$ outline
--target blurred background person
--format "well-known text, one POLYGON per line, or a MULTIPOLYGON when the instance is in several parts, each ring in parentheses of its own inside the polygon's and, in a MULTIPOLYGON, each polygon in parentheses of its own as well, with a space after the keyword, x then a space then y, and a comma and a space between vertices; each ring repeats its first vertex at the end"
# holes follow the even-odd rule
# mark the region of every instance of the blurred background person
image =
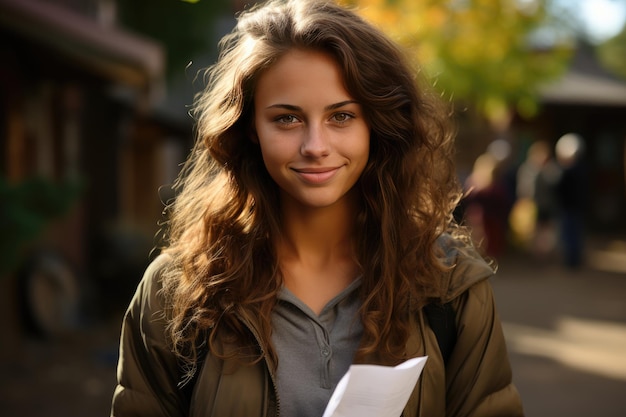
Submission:
POLYGON ((560 242, 565 266, 572 268, 577 268, 583 263, 584 241, 584 214, 585 202, 588 197, 586 184, 587 180, 583 161, 584 143, 580 135, 573 133, 569 133, 562 136, 557 142, 555 148, 556 158, 561 170, 560 176, 556 186, 556 196, 559 204, 560 224, 560 242))
POLYGON ((508 143, 502 140, 496 140, 474 162, 472 171, 465 182, 466 195, 464 213, 466 223, 472 229, 474 238, 482 247, 486 255, 493 257, 498 257, 505 253, 507 245, 508 227, 508 219, 512 204, 510 182, 507 173, 507 163, 510 150, 508 143))
POLYGON ((556 220, 558 213, 558 204, 555 190, 560 177, 561 171, 553 157, 550 145, 544 141, 536 141, 529 147, 526 158, 517 171, 517 186, 516 193, 517 199, 514 212, 511 218, 512 227, 515 231, 518 239, 524 248, 530 250, 537 260, 546 261, 554 252, 557 241, 556 220))

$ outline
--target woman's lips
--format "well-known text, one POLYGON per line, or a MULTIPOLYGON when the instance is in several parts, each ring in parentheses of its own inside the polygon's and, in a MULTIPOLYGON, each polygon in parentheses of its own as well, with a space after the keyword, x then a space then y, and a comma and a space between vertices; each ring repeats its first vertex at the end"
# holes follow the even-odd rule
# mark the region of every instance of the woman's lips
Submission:
POLYGON ((300 178, 306 182, 312 184, 322 184, 326 182, 332 178, 337 172, 340 168, 318 168, 314 169, 294 169, 300 178))

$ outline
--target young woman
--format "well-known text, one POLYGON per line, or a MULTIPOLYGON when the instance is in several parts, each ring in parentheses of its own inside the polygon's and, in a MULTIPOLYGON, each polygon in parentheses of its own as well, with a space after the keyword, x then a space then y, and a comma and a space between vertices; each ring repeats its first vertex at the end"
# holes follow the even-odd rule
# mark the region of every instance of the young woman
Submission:
POLYGON ((460 196, 452 159, 453 146, 445 109, 414 81, 416 76, 395 44, 351 11, 324 1, 273 1, 242 14, 234 31, 222 41, 219 61, 208 71, 208 87, 196 100, 197 142, 181 174, 175 203, 170 208, 168 244, 147 270, 123 322, 117 385, 112 405, 113 416, 321 416, 338 381, 353 363, 395 365, 409 358, 428 355, 427 364, 405 408, 403 416, 518 416, 523 414, 519 397, 513 385, 507 352, 488 279, 494 272, 473 249, 465 231, 453 223, 452 212, 460 196), (456 342, 446 363, 423 306, 435 303, 449 303, 455 316, 456 342))

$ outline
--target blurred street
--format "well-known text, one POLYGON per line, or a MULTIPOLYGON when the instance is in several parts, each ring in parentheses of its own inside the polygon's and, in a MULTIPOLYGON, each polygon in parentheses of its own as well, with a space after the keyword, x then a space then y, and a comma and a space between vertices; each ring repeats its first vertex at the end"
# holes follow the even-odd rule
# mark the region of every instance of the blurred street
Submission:
POLYGON ((626 251, 593 252, 594 259, 604 260, 607 271, 589 267, 571 272, 557 264, 537 267, 526 258, 508 257, 500 262, 500 269, 493 285, 513 367, 514 380, 522 396, 527 417, 565 416, 574 417, 590 416, 623 417, 626 413, 626 251), (613 264, 601 257, 608 256, 613 264))
MULTIPOLYGON (((623 417, 626 413, 626 275, 623 271, 604 271, 589 267, 574 271, 568 271, 555 262, 540 267, 521 255, 510 255, 500 260, 499 272, 493 284, 510 351, 515 381, 522 395, 527 417, 561 416, 576 417, 600 416, 605 417, 623 417)), ((114 386, 118 331, 120 317, 116 317, 73 336, 52 342, 29 340, 17 344, 15 357, 2 356, 0 364, 0 416, 33 417, 54 415, 68 417, 108 415, 111 395, 114 386)), ((615 261, 614 267, 626 267, 626 251, 605 254, 615 261)))

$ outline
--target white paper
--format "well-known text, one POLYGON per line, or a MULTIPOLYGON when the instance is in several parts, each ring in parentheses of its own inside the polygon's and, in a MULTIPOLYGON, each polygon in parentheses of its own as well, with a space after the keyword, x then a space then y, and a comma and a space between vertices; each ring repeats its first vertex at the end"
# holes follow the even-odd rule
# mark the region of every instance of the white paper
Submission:
POLYGON ((416 384, 426 362, 427 356, 410 359, 394 367, 375 365, 352 365, 337 385, 322 417, 399 417, 403 410, 416 384))

